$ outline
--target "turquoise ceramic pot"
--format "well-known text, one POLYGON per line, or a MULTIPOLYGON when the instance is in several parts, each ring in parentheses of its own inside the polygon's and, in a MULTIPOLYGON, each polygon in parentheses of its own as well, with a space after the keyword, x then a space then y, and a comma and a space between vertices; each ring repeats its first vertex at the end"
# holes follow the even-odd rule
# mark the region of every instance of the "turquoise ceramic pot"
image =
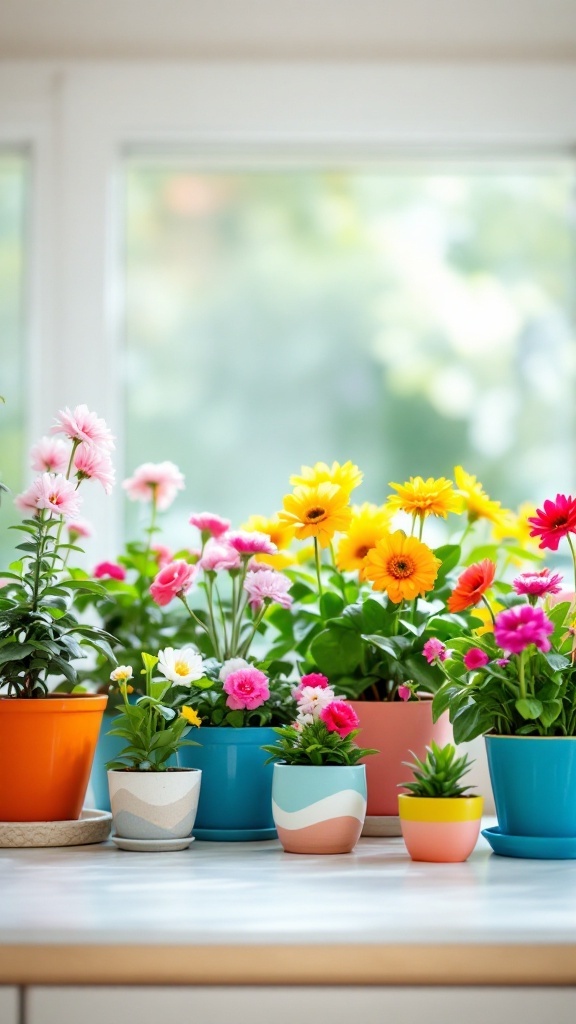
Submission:
POLYGON ((286 852, 304 854, 339 854, 351 852, 360 837, 366 814, 366 765, 335 766, 290 765, 277 762, 274 766, 272 797, 272 807, 279 838, 286 852))
POLYGON ((489 735, 485 737, 489 768, 500 831, 508 836, 576 837, 576 737, 513 737, 489 735))
POLYGON ((265 765, 268 754, 260 748, 265 744, 275 744, 277 737, 272 728, 264 727, 230 728, 232 727, 201 727, 192 737, 202 746, 185 747, 178 753, 181 766, 202 769, 202 783, 194 833, 197 839, 236 841, 244 841, 276 838, 271 806, 273 764, 265 765))

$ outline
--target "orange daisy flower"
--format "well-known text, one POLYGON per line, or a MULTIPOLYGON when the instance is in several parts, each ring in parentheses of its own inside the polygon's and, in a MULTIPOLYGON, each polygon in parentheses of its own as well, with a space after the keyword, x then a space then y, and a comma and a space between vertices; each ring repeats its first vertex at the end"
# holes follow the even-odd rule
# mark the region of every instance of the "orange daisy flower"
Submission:
POLYGON ((400 530, 384 536, 366 556, 362 575, 371 582, 374 590, 386 591, 392 602, 399 603, 403 600, 411 600, 433 589, 434 584, 441 562, 427 545, 400 530))
POLYGON ((458 579, 457 584, 449 598, 447 606, 450 612, 460 612, 478 603, 484 594, 491 586, 495 576, 496 565, 491 559, 487 558, 466 568, 458 579))

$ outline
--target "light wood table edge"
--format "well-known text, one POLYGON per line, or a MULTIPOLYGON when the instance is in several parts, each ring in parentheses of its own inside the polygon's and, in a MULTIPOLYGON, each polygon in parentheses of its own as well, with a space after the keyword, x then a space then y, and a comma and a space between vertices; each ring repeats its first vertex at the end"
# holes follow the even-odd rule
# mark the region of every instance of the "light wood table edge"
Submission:
POLYGON ((576 945, 404 944, 394 945, 219 945, 101 945, 22 944, 0 945, 0 985, 184 985, 221 986, 242 985, 265 986, 284 985, 351 986, 486 985, 559 986, 576 985, 576 945))

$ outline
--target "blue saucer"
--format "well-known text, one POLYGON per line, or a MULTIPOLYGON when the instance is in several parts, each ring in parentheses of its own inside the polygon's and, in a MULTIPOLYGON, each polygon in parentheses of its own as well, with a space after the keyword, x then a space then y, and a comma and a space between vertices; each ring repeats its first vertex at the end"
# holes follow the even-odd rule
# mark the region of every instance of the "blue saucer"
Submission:
POLYGON ((539 837, 506 835, 497 827, 482 829, 482 834, 496 854, 503 856, 531 859, 576 859, 576 837, 539 837))
POLYGON ((228 829, 217 829, 193 828, 193 835, 197 840, 205 841, 243 842, 273 840, 277 839, 277 832, 275 828, 249 830, 245 829, 234 830, 228 829))

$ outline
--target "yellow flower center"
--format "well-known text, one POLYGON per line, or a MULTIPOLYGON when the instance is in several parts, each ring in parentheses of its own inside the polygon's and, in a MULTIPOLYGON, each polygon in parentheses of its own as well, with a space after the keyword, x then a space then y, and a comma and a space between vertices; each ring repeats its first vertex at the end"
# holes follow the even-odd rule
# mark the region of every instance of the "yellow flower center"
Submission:
POLYGON ((413 560, 410 557, 394 555, 387 563, 387 570, 390 575, 397 579, 407 578, 413 574, 415 570, 415 565, 413 560))
POLYGON ((174 662, 174 670, 176 674, 180 676, 186 676, 189 672, 189 666, 187 662, 181 660, 174 662))

